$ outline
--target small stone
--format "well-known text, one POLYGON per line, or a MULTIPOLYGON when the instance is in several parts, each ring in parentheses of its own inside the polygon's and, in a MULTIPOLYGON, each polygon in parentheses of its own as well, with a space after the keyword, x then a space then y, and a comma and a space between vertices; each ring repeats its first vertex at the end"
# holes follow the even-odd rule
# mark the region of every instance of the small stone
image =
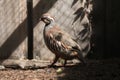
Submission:
POLYGON ((63 71, 62 68, 58 68, 56 71, 57 73, 61 73, 63 71))
POLYGON ((2 70, 6 68, 2 65, 0 65, 0 70, 2 70))

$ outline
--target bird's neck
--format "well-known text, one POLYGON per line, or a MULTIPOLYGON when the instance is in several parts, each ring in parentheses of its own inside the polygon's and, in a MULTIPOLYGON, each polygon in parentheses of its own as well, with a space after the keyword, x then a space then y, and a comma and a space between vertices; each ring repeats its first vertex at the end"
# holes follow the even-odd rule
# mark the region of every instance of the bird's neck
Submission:
POLYGON ((44 28, 45 32, 46 31, 54 27, 55 23, 54 25, 54 22, 49 23, 51 24, 46 24, 44 28))
POLYGON ((49 23, 51 24, 46 24, 44 28, 43 35, 45 39, 46 32, 52 28, 53 28, 54 24, 55 23, 49 23))
POLYGON ((52 28, 53 28, 54 24, 55 23, 49 23, 51 24, 46 24, 44 28, 43 35, 45 42, 46 43, 48 42, 46 40, 48 39, 45 39, 49 37, 46 36, 48 31, 52 28))

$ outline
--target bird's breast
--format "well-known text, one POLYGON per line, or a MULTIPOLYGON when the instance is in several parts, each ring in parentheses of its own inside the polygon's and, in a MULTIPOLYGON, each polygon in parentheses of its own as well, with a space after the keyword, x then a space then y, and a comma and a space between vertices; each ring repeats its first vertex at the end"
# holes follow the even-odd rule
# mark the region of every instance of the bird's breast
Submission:
POLYGON ((56 52, 60 51, 61 47, 60 46, 60 42, 58 45, 57 41, 54 40, 52 36, 52 34, 46 34, 48 35, 44 35, 44 40, 46 44, 46 45, 48 48, 49 49, 54 53, 58 53, 56 52))

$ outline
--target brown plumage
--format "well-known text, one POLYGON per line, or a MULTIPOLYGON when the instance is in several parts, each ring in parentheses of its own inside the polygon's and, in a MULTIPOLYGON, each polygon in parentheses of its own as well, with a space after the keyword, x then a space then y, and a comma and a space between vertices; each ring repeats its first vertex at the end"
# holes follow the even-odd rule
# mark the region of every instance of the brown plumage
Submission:
POLYGON ((45 43, 48 48, 49 49, 55 54, 55 58, 52 64, 50 65, 52 66, 56 63, 59 58, 65 59, 65 60, 64 67, 65 65, 67 60, 71 60, 76 58, 78 59, 85 64, 86 63, 83 57, 81 48, 80 47, 71 37, 69 34, 64 31, 59 27, 56 25, 55 24, 54 18, 53 18, 48 14, 44 14, 41 18, 41 19, 45 24, 45 25, 43 33, 45 43))

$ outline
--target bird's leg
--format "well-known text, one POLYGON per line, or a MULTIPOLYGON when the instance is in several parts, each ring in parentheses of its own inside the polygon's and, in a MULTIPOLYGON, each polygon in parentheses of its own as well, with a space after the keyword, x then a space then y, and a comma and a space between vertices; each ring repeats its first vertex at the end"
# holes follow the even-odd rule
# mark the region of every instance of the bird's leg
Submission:
POLYGON ((67 60, 65 59, 63 66, 65 67, 66 66, 67 60))
POLYGON ((49 67, 53 67, 56 62, 58 61, 59 57, 57 56, 56 55, 51 65, 49 65, 49 67))

